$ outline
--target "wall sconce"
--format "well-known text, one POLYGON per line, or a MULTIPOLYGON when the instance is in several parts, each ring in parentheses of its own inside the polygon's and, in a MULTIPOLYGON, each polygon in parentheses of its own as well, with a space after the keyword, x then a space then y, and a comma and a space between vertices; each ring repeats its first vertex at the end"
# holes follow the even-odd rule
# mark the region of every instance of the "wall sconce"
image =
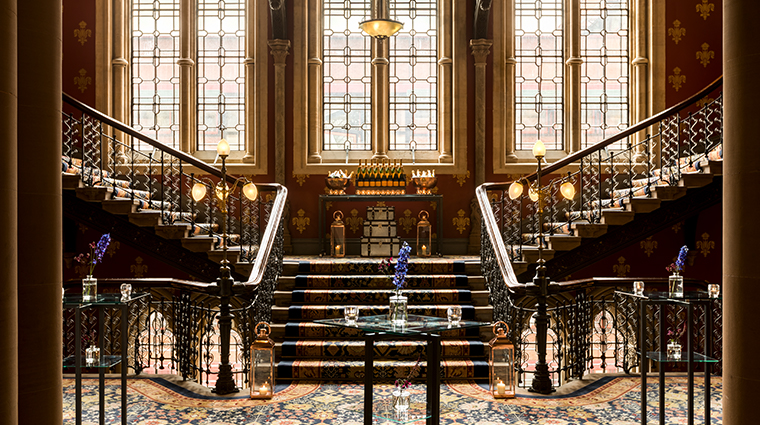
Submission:
POLYGON ((264 322, 259 322, 253 330, 259 332, 251 347, 250 385, 250 399, 271 399, 274 394, 274 350, 275 344, 269 337, 271 330, 270 325, 264 322))
POLYGON ((338 210, 333 213, 334 222, 331 225, 331 255, 334 257, 344 257, 345 253, 345 227, 342 220, 343 216, 342 212, 338 210))
POLYGON ((432 240, 431 223, 428 221, 429 213, 423 209, 418 215, 419 219, 417 226, 417 257, 429 257, 431 254, 432 240))
POLYGON ((490 372, 489 375, 490 391, 495 399, 514 398, 516 393, 515 388, 514 351, 514 346, 507 338, 508 326, 504 321, 499 321, 493 324, 493 331, 495 336, 489 343, 490 350, 489 365, 490 372))

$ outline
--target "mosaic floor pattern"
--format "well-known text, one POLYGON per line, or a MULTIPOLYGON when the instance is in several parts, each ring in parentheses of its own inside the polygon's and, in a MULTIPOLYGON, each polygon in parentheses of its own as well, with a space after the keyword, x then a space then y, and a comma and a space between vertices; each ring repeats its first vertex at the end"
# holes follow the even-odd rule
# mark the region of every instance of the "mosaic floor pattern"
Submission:
MULTIPOLYGON (((242 393, 228 398, 196 393, 160 377, 131 378, 128 382, 128 423, 139 425, 303 425, 322 424, 361 425, 363 416, 363 386, 354 384, 304 383, 278 386, 276 397, 272 401, 250 400, 242 393)), ((603 377, 569 394, 558 396, 519 395, 516 399, 501 401, 490 400, 484 385, 471 382, 450 383, 441 386, 442 424, 515 425, 537 424, 542 425, 635 425, 640 423, 640 387, 638 377, 603 377)), ((668 377, 666 384, 666 424, 686 424, 687 387, 685 377, 668 377)), ((98 379, 83 379, 83 424, 98 424, 98 379)), ((120 380, 109 378, 106 382, 106 424, 120 424, 120 380)), ((65 378, 63 390, 64 424, 74 424, 75 380, 65 378)), ((713 424, 722 424, 722 379, 714 376, 712 383, 711 420, 713 424)), ((649 382, 649 421, 656 423, 658 416, 658 384, 649 382)), ((695 423, 704 423, 703 389, 701 383, 695 385, 695 423)), ((412 387, 412 401, 425 399, 424 385, 412 387)), ((391 386, 377 386, 374 399, 390 396, 391 386)))

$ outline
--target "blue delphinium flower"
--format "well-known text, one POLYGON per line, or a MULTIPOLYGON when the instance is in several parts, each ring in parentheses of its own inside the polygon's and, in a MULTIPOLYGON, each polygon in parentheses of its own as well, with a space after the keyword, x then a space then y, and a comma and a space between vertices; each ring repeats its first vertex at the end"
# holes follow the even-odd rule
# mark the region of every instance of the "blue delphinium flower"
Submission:
POLYGON ((399 251, 398 256, 397 262, 395 268, 395 275, 393 281, 396 288, 397 294, 402 289, 403 289, 406 283, 406 276, 408 269, 408 264, 409 256, 411 251, 411 247, 404 241, 399 251))
POLYGON ((678 256, 676 263, 676 266, 679 271, 682 271, 685 265, 686 258, 688 250, 688 248, 685 244, 681 249, 678 256))
POLYGON ((78 263, 86 263, 89 268, 89 276, 94 273, 95 266, 101 262, 106 250, 109 245, 111 240, 110 233, 107 233, 101 236, 100 240, 96 244, 94 241, 89 244, 90 249, 90 253, 86 254, 83 253, 74 258, 78 263))

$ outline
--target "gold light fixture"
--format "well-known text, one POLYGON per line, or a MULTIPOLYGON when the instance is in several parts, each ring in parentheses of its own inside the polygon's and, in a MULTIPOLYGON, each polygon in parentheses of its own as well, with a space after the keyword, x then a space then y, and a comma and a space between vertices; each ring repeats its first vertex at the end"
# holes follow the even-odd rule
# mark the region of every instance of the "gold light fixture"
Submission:
POLYGON ((360 22, 360 27, 363 32, 372 37, 379 39, 383 39, 388 38, 394 35, 403 28, 403 23, 389 19, 372 19, 360 22))

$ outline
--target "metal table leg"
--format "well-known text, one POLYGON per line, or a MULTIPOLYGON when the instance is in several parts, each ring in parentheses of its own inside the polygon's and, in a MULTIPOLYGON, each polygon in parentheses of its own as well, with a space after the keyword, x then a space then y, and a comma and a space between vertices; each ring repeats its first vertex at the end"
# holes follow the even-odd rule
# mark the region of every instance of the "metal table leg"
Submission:
MULTIPOLYGON (((98 367, 99 391, 99 421, 100 425, 105 425, 105 369, 102 367, 98 367)), ((103 308, 98 308, 98 346, 100 350, 100 354, 98 359, 98 363, 102 363, 105 353, 103 342, 104 340, 104 312, 103 308)))
POLYGON ((75 342, 74 346, 75 374, 75 395, 76 425, 82 425, 82 383, 81 354, 81 308, 78 306, 74 307, 75 321, 75 342))
POLYGON ((427 425, 438 425, 440 422, 440 335, 434 334, 426 334, 427 344, 427 404, 431 414, 427 421, 427 425))
POLYGON ((127 425, 127 383, 128 361, 128 332, 129 310, 129 304, 124 304, 121 308, 121 393, 121 409, 122 425, 127 425))
POLYGON ((373 415, 373 365, 374 343, 376 335, 375 333, 365 333, 365 363, 364 370, 365 374, 364 381, 364 425, 372 425, 373 415))

